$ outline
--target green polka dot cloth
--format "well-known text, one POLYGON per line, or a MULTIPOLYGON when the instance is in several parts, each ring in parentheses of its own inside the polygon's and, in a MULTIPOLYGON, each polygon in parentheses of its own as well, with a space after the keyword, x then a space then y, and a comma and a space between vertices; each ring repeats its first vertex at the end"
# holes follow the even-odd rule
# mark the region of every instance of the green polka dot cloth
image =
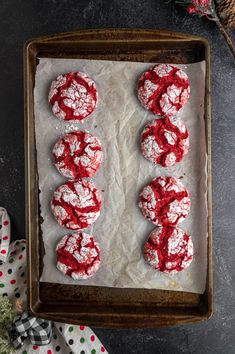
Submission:
MULTIPOLYGON (((26 354, 55 354, 59 353, 64 354, 93 354, 108 353, 104 346, 90 328, 82 325, 78 326, 55 322, 53 325, 53 331, 51 343, 49 345, 41 346, 32 345, 28 339, 24 343, 20 350, 16 350, 15 353, 26 354)), ((26 307, 26 241, 22 240, 16 241, 10 244, 2 241, 10 241, 10 227, 2 227, 3 221, 9 220, 8 216, 4 208, 4 220, 0 217, 0 245, 4 244, 1 249, 6 251, 1 254, 5 257, 0 259, 0 300, 4 297, 9 297, 14 303, 16 299, 21 299, 26 307), (2 240, 4 236, 6 240, 2 240)))

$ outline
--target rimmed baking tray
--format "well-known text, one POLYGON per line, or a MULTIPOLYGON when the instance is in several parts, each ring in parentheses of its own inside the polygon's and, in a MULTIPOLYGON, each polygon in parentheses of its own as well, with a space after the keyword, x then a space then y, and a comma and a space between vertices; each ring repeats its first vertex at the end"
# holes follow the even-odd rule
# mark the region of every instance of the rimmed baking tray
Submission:
POLYGON ((160 30, 126 29, 100 29, 58 34, 29 40, 25 45, 24 52, 25 133, 26 218, 27 250, 28 285, 28 311, 35 316, 63 322, 105 327, 154 327, 196 322, 208 319, 212 314, 212 299, 213 295, 212 278, 211 180, 211 115, 210 92, 210 58, 209 45, 206 39, 196 36, 160 30), (208 161, 207 167, 208 179, 208 192, 207 196, 208 212, 207 280, 205 293, 201 294, 173 291, 148 289, 110 288, 105 287, 68 285, 40 282, 40 276, 42 267, 43 247, 40 226, 40 211, 34 119, 34 87, 37 62, 39 57, 64 58, 77 58, 150 62, 160 62, 184 64, 206 60, 205 118, 208 161))

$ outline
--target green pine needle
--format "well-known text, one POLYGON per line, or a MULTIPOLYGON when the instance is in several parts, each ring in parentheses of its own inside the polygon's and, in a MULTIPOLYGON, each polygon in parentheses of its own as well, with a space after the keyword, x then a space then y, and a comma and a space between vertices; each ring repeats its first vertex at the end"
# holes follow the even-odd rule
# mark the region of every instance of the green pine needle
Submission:
POLYGON ((17 313, 16 312, 13 306, 13 305, 9 299, 10 298, 4 298, 4 299, 0 301, 0 327, 5 326, 10 323, 14 321, 13 320, 17 313))
POLYGON ((10 340, 8 333, 6 329, 0 328, 0 353, 3 354, 11 354, 15 353, 15 348, 11 345, 10 340))
POLYGON ((8 298, 4 298, 4 299, 0 301, 0 353, 3 354, 11 354, 15 353, 15 348, 11 345, 9 335, 7 330, 8 326, 12 323, 14 318, 17 314, 13 306, 13 305, 8 298))

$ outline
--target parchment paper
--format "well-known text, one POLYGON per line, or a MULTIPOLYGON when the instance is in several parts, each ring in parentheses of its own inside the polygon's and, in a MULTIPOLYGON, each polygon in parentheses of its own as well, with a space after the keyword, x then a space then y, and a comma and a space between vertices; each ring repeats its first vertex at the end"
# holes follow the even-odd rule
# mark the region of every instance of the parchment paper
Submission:
POLYGON ((200 293, 204 292, 206 279, 207 253, 207 217, 206 194, 206 152, 204 118, 205 63, 201 62, 188 65, 177 65, 188 73, 191 89, 190 101, 178 114, 188 128, 190 140, 190 151, 175 167, 163 168, 154 165, 142 157, 139 148, 139 136, 145 124, 156 117, 142 107, 136 97, 135 86, 141 73, 153 65, 149 63, 125 62, 70 59, 55 59, 41 58, 37 68, 34 94, 37 156, 39 177, 41 212, 44 221, 42 225, 43 239, 45 247, 44 266, 41 281, 57 283, 139 288, 154 288, 186 291, 200 293), (95 236, 101 247, 102 264, 96 275, 88 280, 76 281, 64 276, 55 268, 55 247, 62 236, 71 232, 60 227, 54 219, 50 209, 50 202, 54 189, 67 179, 60 176, 52 164, 53 160, 51 150, 54 144, 61 135, 75 129, 86 130, 99 137, 102 143, 105 161, 93 179, 98 188, 102 191, 103 201, 101 215, 94 225, 85 230, 95 236), (167 275, 154 271, 145 263, 142 253, 143 244, 155 226, 144 218, 137 205, 139 192, 153 177, 164 175, 178 177, 188 189, 191 196, 191 210, 189 216, 179 226, 192 236, 195 253, 194 259, 189 268, 176 275, 167 275), (72 70, 84 71, 95 80, 99 95, 98 107, 95 112, 82 123, 63 123, 53 116, 47 98, 51 81, 61 74, 72 70))

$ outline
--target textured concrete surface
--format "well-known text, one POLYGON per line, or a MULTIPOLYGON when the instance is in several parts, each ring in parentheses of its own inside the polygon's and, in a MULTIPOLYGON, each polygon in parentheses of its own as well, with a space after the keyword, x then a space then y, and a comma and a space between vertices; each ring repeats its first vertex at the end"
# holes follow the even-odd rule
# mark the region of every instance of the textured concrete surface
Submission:
POLYGON ((210 41, 212 52, 212 109, 213 121, 212 125, 213 179, 213 211, 214 215, 213 230, 215 297, 215 314, 209 322, 166 329, 125 330, 97 329, 96 332, 112 354, 130 353, 150 354, 161 353, 165 354, 190 353, 204 354, 211 353, 215 354, 220 353, 231 354, 235 353, 235 274, 234 263, 235 241, 234 233, 235 225, 234 209, 235 191, 235 161, 234 157, 235 143, 235 84, 235 64, 221 36, 213 23, 186 14, 184 9, 175 6, 174 1, 148 0, 42 0, 10 0, 1 1, 0 12, 0 64, 1 70, 0 83, 0 204, 8 209, 12 218, 14 239, 24 236, 24 164, 23 141, 23 73, 22 50, 24 42, 29 38, 57 32, 87 28, 122 27, 160 28, 203 35, 210 41))

